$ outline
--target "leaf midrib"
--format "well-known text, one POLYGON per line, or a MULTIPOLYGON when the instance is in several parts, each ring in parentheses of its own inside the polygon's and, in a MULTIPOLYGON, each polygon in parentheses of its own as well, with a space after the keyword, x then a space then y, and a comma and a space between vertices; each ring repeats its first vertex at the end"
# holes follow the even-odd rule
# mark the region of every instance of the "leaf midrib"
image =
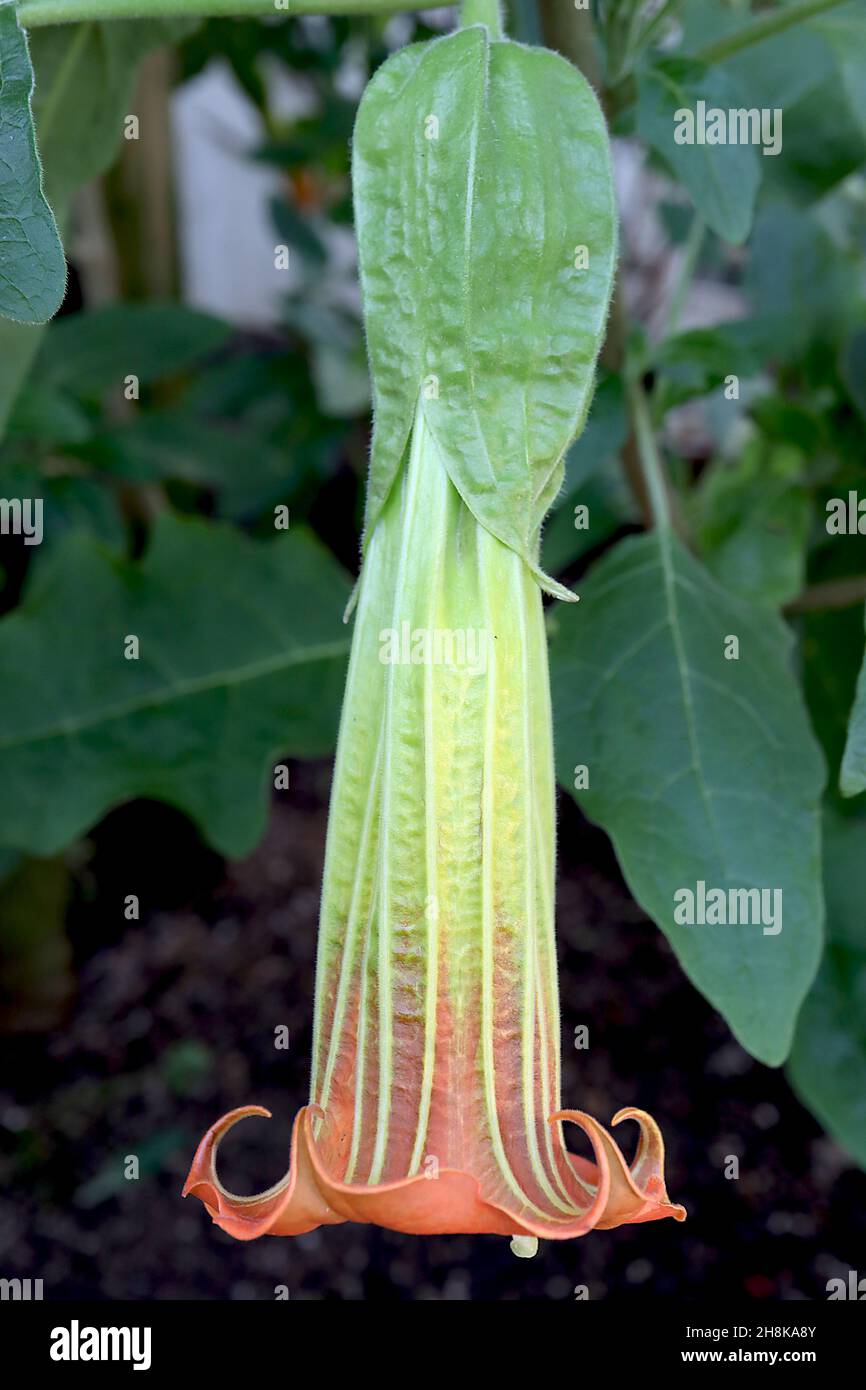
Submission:
POLYGON ((323 643, 294 652, 284 652, 238 668, 211 672, 206 675, 182 680, 169 688, 146 692, 136 697, 99 709, 88 715, 70 719, 20 735, 0 736, 0 750, 7 750, 61 738, 67 738, 146 710, 156 709, 192 696, 218 689, 233 688, 292 667, 345 657, 349 650, 348 638, 328 643, 323 643))

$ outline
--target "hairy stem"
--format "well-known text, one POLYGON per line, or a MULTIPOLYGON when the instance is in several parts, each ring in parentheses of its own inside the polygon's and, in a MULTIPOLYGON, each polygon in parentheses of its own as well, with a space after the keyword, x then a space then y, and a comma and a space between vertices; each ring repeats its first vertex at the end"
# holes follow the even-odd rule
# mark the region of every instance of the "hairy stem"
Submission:
POLYGON ((478 24, 485 24, 490 32, 492 38, 500 40, 503 36, 503 27, 500 0, 463 0, 460 17, 460 27, 467 27, 478 24))
POLYGON ((285 19, 304 14, 359 15, 384 14, 412 10, 411 0, 286 0, 286 4, 279 4, 274 0, 19 0, 18 17, 23 28, 30 28, 92 20, 169 18, 249 17, 270 15, 285 19))

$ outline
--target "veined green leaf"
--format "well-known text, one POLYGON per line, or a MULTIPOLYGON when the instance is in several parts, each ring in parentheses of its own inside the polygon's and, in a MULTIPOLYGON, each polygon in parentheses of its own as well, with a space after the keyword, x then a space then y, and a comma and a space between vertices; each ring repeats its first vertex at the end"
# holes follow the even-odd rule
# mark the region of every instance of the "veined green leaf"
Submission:
POLYGON ((691 499, 703 561, 712 575, 729 591, 751 601, 779 607, 795 598, 804 586, 807 544, 812 512, 811 495, 804 483, 805 465, 803 453, 787 445, 769 445, 759 438, 748 442, 735 462, 720 458, 708 465, 691 499))
POLYGON ((824 227, 813 216, 797 212, 784 201, 763 201, 750 243, 746 285, 755 318, 762 320, 766 334, 776 332, 775 359, 789 362, 804 352, 811 339, 836 344, 858 314, 857 299, 851 292, 854 261, 836 248, 824 227))
POLYGON ((376 75, 361 102, 354 139, 353 177, 368 346, 373 378, 375 423, 366 525, 368 538, 401 466, 418 401, 459 493, 482 525, 535 567, 541 522, 562 481, 564 452, 585 419, 614 271, 616 244, 615 213, 606 127, 592 90, 579 73, 556 54, 491 40, 481 25, 394 55, 376 75))
POLYGON ((862 416, 866 419, 866 327, 861 327, 852 334, 842 351, 840 365, 841 374, 852 401, 862 416))
POLYGON ((66 263, 54 216, 42 189, 42 172, 36 148, 31 102, 34 78, 26 36, 18 25, 15 6, 12 0, 0 0, 0 314, 20 323, 44 323, 60 308, 66 286, 66 263))
POLYGON ((707 108, 734 109, 748 107, 734 83, 722 72, 688 60, 671 59, 649 69, 640 77, 637 113, 637 131, 662 158, 675 177, 683 183, 707 224, 723 239, 741 244, 749 234, 762 173, 760 157, 752 145, 736 144, 676 143, 676 113, 681 110, 696 110, 699 99, 705 102, 707 108))
POLYGON ((810 39, 820 36, 828 45, 834 56, 852 115, 859 121, 862 131, 866 137, 866 11, 859 0, 853 0, 848 4, 810 21, 810 39))
POLYGON ((864 653, 863 663, 860 670, 854 703, 849 721, 847 737, 840 773, 840 790, 844 796, 850 797, 858 794, 866 788, 866 653, 864 653))
MULTIPOLYGON (((84 182, 99 175, 110 163, 122 135, 122 123, 129 101, 138 64, 150 49, 186 33, 198 21, 182 20, 149 20, 48 26, 33 33, 30 45, 36 80, 33 104, 38 146, 43 166, 45 190, 62 231, 65 224, 73 192, 84 182)), ((42 327, 0 321, 0 437, 13 403, 41 343, 42 327)))
POLYGON ((43 340, 36 367, 39 383, 83 396, 98 396, 111 386, 120 386, 126 374, 134 374, 141 385, 154 382, 191 368, 224 346, 233 332, 230 325, 210 315, 180 305, 151 303, 143 304, 115 304, 88 312, 68 315, 53 324, 43 340))
POLYGON ((723 591, 671 535, 657 533, 619 543, 582 584, 580 608, 559 610, 551 654, 559 777, 588 815, 610 834, 630 889, 666 935, 690 979, 725 1017, 741 1044, 762 1060, 777 1065, 787 1056, 798 1009, 813 978, 820 953, 823 910, 820 875, 819 801, 825 773, 790 667, 790 635, 782 622, 769 612, 744 603, 723 591), (675 893, 682 889, 697 893, 701 880, 708 890, 767 889, 781 891, 781 931, 768 935, 762 924, 686 925, 675 922, 675 893), (587 766, 590 786, 575 793, 575 766, 587 766), (739 659, 725 659, 726 639, 739 639, 739 659))
POLYGON ((825 889, 827 905, 827 948, 815 982, 802 1007, 788 1069, 789 1079, 802 1100, 834 1137, 862 1166, 866 1167, 866 926, 863 919, 866 896, 866 820, 828 813, 824 829, 825 889))
POLYGON ((0 776, 5 790, 0 809, 0 844, 51 854, 88 829, 110 807, 137 795, 164 799, 191 815, 213 846, 231 855, 248 852, 264 828, 272 758, 278 754, 316 756, 333 748, 348 644, 340 619, 350 587, 328 552, 301 532, 266 543, 252 543, 231 527, 165 517, 157 523, 150 549, 142 561, 129 563, 82 535, 73 535, 56 557, 41 566, 22 606, 0 622, 0 665, 4 672, 0 701, 0 776), (125 659, 128 637, 138 638, 139 659, 125 659))

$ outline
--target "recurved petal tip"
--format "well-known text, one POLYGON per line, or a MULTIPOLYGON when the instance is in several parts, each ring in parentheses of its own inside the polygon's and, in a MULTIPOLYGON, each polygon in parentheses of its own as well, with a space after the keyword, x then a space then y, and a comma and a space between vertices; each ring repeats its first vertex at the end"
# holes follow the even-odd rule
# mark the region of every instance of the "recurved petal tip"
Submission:
POLYGON ((638 1148, 633 1162, 629 1165, 617 1143, 604 1127, 584 1112, 564 1110, 552 1117, 553 1121, 570 1121, 579 1125, 588 1135, 595 1151, 597 1173, 592 1175, 592 1166, 575 1154, 569 1156, 575 1171, 584 1181, 588 1179, 597 1185, 597 1204, 593 1223, 597 1229, 611 1229, 624 1224, 636 1224, 668 1217, 681 1221, 687 1219, 684 1206, 671 1203, 666 1191, 664 1177, 664 1143, 658 1126, 647 1112, 633 1108, 618 1111, 611 1122, 614 1126, 626 1119, 636 1119, 640 1129, 638 1148))
POLYGON ((222 1185, 217 1172, 216 1162, 219 1145, 227 1133, 241 1120, 250 1116, 270 1118, 272 1113, 260 1106, 247 1106, 228 1112, 208 1130, 198 1147, 183 1189, 183 1196, 191 1194, 200 1198, 216 1224, 239 1240, 252 1240, 263 1234, 284 1235, 305 1233, 323 1224, 332 1224, 343 1219, 330 1208, 316 1184, 309 1152, 311 1107, 303 1108, 296 1117, 293 1128, 289 1170, 279 1182, 265 1192, 251 1196, 240 1196, 230 1192, 222 1185))

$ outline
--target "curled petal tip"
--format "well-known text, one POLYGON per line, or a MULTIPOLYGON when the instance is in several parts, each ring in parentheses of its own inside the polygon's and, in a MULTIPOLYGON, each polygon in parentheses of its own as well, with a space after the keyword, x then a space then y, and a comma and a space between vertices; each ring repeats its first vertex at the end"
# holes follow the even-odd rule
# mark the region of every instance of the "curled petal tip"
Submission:
POLYGON ((597 1182, 598 1188, 594 1223, 601 1229, 610 1229, 623 1224, 637 1224, 670 1216, 680 1222, 686 1219, 685 1208, 670 1201, 666 1191, 664 1176, 664 1142, 657 1124, 647 1112, 629 1106, 617 1112, 611 1121, 614 1126, 626 1119, 634 1119, 639 1124, 640 1134, 637 1151, 631 1165, 627 1162, 618 1144, 604 1127, 583 1111, 559 1111, 552 1118, 552 1122, 567 1120, 578 1124, 588 1136, 593 1146, 596 1161, 595 1166, 577 1155, 569 1155, 576 1173, 586 1181, 597 1182))

